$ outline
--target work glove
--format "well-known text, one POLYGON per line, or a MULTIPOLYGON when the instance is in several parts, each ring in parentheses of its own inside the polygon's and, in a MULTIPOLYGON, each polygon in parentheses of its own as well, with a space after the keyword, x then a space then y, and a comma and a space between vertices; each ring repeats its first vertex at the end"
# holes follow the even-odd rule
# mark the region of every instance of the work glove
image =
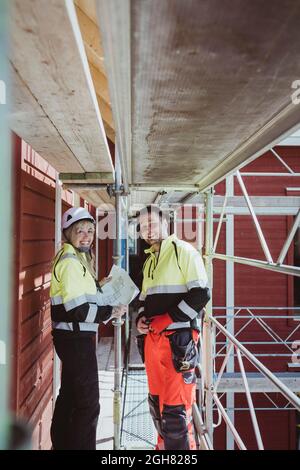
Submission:
POLYGON ((169 314, 165 313, 166 314, 159 315, 152 318, 151 321, 149 329, 152 332, 158 334, 162 333, 173 321, 169 314))

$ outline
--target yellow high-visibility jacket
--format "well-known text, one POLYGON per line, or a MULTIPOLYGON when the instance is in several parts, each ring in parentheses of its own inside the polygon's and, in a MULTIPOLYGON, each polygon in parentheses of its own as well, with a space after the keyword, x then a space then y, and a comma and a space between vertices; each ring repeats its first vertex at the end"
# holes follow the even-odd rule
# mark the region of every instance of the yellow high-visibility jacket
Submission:
POLYGON ((63 247, 56 256, 53 265, 50 290, 52 326, 54 330, 61 330, 77 332, 97 332, 100 321, 106 321, 111 317, 112 306, 97 306, 97 289, 99 289, 94 278, 80 260, 76 253, 75 249, 71 244, 65 243, 63 247))
POLYGON ((142 290, 139 299, 141 303, 138 313, 139 313, 137 321, 143 315, 149 318, 168 313, 173 321, 167 328, 168 330, 189 327, 198 328, 200 315, 202 310, 210 298, 210 290, 207 276, 202 258, 199 252, 190 244, 184 241, 178 239, 175 235, 172 235, 161 242, 160 250, 157 258, 151 246, 144 251, 149 255, 144 264, 143 269, 143 279, 142 290))

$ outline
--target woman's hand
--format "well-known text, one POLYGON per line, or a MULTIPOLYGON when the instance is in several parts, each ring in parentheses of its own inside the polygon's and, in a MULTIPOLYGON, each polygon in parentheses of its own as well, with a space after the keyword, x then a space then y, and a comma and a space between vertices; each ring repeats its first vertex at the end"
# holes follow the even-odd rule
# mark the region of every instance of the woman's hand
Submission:
POLYGON ((112 310, 112 318, 121 318, 128 310, 128 306, 126 305, 117 305, 119 306, 114 306, 112 310))
POLYGON ((112 277, 105 277, 99 281, 99 283, 100 287, 104 286, 105 284, 111 281, 112 277))

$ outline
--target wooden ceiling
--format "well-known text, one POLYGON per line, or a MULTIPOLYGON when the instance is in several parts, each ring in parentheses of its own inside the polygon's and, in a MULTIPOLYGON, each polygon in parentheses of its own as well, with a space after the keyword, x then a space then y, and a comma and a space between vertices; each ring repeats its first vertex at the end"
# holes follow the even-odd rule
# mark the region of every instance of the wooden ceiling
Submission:
POLYGON ((114 181, 114 167, 107 139, 114 142, 115 134, 100 37, 95 10, 95 4, 91 1, 78 1, 76 5, 58 0, 12 0, 10 20, 10 54, 12 101, 9 119, 11 129, 21 137, 59 172, 64 183, 72 183, 75 191, 97 207, 109 203, 105 187, 114 181), (88 186, 95 182, 99 187, 91 192, 88 186))
POLYGON ((107 77, 104 64, 104 56, 98 24, 95 2, 94 0, 76 0, 75 3, 78 20, 92 77, 102 118, 107 136, 114 144, 115 140, 115 128, 113 120, 108 85, 107 77))
MULTIPOLYGON (((155 184, 159 180, 163 188, 164 184, 193 183, 202 191, 275 144, 300 124, 300 108, 291 101, 292 83, 300 73, 300 0, 263 2, 256 0, 249 2, 242 0, 211 0, 207 2, 172 0, 152 0, 148 1, 132 0, 130 4, 131 20, 131 61, 132 105, 132 179, 134 184, 155 184)), ((116 21, 112 15, 111 22, 116 21)))

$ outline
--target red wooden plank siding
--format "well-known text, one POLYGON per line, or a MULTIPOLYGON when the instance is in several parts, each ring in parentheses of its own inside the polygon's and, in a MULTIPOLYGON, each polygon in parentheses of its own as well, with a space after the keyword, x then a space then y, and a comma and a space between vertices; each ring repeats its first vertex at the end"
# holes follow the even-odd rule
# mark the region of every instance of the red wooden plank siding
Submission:
MULTIPOLYGON (((17 207, 19 211, 16 215, 20 221, 19 230, 16 234, 19 257, 16 269, 19 278, 18 295, 18 306, 16 318, 18 333, 16 345, 16 356, 18 364, 15 381, 16 389, 16 412, 30 421, 33 428, 33 447, 37 449, 41 448, 40 431, 43 411, 51 401, 52 393, 52 367, 53 351, 52 347, 49 294, 51 263, 54 252, 55 179, 55 171, 23 142, 19 146, 20 153, 16 157, 20 172, 19 183, 20 192, 17 207)), ((50 448, 49 434, 44 448, 50 448)), ((47 425, 49 430, 50 421, 47 425)))
MULTIPOLYGON (((16 298, 13 331, 14 337, 14 365, 12 385, 12 406, 16 413, 29 421, 33 427, 33 440, 32 444, 34 449, 46 449, 51 447, 49 432, 52 412, 52 380, 53 350, 51 332, 50 307, 49 295, 51 272, 51 264, 55 249, 54 243, 55 233, 55 184, 56 172, 51 166, 18 137, 14 136, 15 156, 15 211, 15 260, 16 298)), ((72 194, 68 191, 63 191, 63 210, 67 209, 72 201, 72 194)))
MULTIPOLYGON (((23 417, 30 422, 33 428, 32 444, 34 449, 48 449, 51 445, 49 432, 52 414, 52 401, 53 351, 51 331, 50 306, 49 296, 50 292, 51 265, 55 250, 55 185, 56 171, 29 146, 14 134, 13 139, 14 146, 15 204, 14 233, 15 254, 14 261, 14 278, 15 288, 13 332, 13 360, 11 405, 16 414, 23 417)), ((105 240, 100 250, 107 260, 107 265, 104 269, 100 259, 101 278, 107 274, 111 266, 112 241, 105 240)), ((62 190, 62 213, 73 204, 73 192, 62 190)), ((81 199, 80 204, 88 209, 95 217, 96 213, 95 208, 81 199)))
POLYGON ((18 342, 19 334, 19 277, 20 255, 20 246, 21 224, 20 210, 21 192, 21 150, 22 140, 12 133, 13 165, 13 182, 14 206, 13 229, 14 260, 13 274, 13 297, 12 302, 13 310, 12 333, 12 356, 11 361, 12 365, 11 378, 11 388, 12 390, 10 404, 11 408, 15 413, 18 409, 19 386, 18 382, 19 372, 19 359, 18 352, 19 340, 18 342))

